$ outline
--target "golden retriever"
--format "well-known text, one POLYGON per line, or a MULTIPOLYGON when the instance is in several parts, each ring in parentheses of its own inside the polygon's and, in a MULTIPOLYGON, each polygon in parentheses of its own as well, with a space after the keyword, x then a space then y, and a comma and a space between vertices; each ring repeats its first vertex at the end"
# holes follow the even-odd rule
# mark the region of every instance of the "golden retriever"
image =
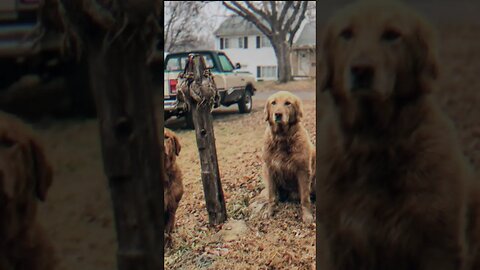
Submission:
POLYGON ((169 245, 170 241, 170 233, 173 231, 175 222, 175 215, 180 201, 183 195, 183 187, 181 170, 180 169, 176 162, 176 157, 180 154, 181 146, 179 140, 175 133, 165 127, 164 132, 164 181, 163 185, 164 191, 164 219, 165 225, 164 229, 167 237, 165 239, 165 245, 169 245))
POLYGON ((36 220, 37 200, 44 201, 52 181, 52 170, 40 145, 31 132, 21 121, 7 114, 0 113, 0 269, 31 270, 49 270, 54 269, 55 261, 53 254, 53 249, 36 220))
POLYGON ((303 126, 301 122, 303 115, 302 103, 300 99, 291 93, 284 91, 280 91, 269 97, 265 106, 265 120, 269 123, 264 136, 263 156, 264 166, 263 164, 264 177, 266 184, 268 193, 267 214, 271 216, 274 214, 274 207, 278 200, 282 198, 300 199, 302 210, 302 220, 307 223, 313 222, 313 218, 311 210, 311 194, 314 190, 315 180, 315 149, 306 130, 303 126))
POLYGON ((318 138, 319 148, 318 188, 320 263, 321 269, 470 269, 472 252, 468 251, 472 234, 468 234, 467 223, 475 230, 475 215, 467 207, 467 188, 472 179, 472 172, 461 152, 452 124, 441 111, 431 95, 438 75, 438 67, 433 30, 423 18, 402 4, 391 1, 359 1, 348 6, 331 19, 326 27, 321 52, 322 85, 324 106, 329 106, 320 122, 318 138))

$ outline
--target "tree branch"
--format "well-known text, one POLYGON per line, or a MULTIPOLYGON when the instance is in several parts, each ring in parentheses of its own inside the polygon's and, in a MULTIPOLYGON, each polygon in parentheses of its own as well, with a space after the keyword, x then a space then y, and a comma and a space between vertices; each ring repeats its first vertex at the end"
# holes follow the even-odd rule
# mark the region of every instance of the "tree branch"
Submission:
POLYGON ((302 11, 300 12, 300 16, 297 21, 296 26, 295 24, 294 28, 289 31, 289 38, 288 43, 291 47, 293 43, 293 40, 302 23, 305 18, 306 14, 306 10, 308 6, 308 1, 303 1, 302 4, 302 11))
MULTIPOLYGON (((296 2, 294 6, 294 10, 292 13, 292 14, 287 20, 283 26, 282 24, 282 30, 284 30, 288 31, 290 28, 292 24, 295 20, 297 16, 301 6, 302 2, 298 2, 296 2)), ((307 2, 308 1, 303 1, 303 2, 307 2)))
MULTIPOLYGON (((252 3, 251 5, 250 1, 244 1, 249 9, 250 9, 255 13, 261 16, 264 20, 268 22, 270 18, 267 13, 262 11, 263 10, 256 8, 252 3)), ((235 1, 230 1, 233 2, 237 2, 235 1)))
POLYGON ((284 6, 282 10, 281 14, 279 18, 279 24, 282 25, 283 25, 283 23, 287 14, 288 10, 289 10, 293 3, 292 1, 287 1, 284 6))
POLYGON ((260 20, 252 13, 247 9, 239 4, 235 1, 231 1, 232 3, 235 7, 234 7, 226 2, 227 1, 222 1, 223 5, 248 21, 252 22, 262 33, 268 37, 272 37, 273 33, 266 25, 262 24, 260 20))
POLYGON ((271 16, 273 20, 278 20, 277 13, 276 1, 270 1, 271 10, 272 10, 271 12, 272 16, 271 16))

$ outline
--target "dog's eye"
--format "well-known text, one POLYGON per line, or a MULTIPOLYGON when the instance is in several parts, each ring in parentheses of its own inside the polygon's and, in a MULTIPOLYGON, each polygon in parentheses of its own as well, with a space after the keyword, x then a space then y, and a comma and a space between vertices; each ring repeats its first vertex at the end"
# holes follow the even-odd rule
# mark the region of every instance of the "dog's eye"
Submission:
POLYGON ((385 30, 382 34, 381 39, 385 41, 394 41, 398 40, 401 36, 399 32, 395 30, 389 29, 387 30, 385 30))
POLYGON ((272 105, 276 105, 276 101, 272 101, 271 103, 272 105))
POLYGON ((286 101, 285 104, 287 106, 288 106, 292 104, 288 101, 286 101))
POLYGON ((346 29, 345 29, 340 33, 340 37, 341 37, 346 40, 349 40, 353 38, 353 30, 349 28, 346 29))

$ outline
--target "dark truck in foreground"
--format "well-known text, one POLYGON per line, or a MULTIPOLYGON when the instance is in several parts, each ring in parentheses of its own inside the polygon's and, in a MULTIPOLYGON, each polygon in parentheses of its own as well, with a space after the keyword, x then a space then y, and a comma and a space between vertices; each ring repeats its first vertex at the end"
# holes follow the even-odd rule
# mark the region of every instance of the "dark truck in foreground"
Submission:
POLYGON ((173 116, 182 117, 186 117, 186 123, 188 128, 193 128, 193 122, 191 113, 186 110, 185 104, 177 99, 177 80, 179 73, 183 72, 189 53, 202 55, 206 62, 207 66, 211 71, 214 77, 215 83, 219 92, 220 98, 218 102, 214 104, 214 108, 222 106, 230 106, 237 103, 240 113, 249 113, 253 108, 252 97, 256 90, 253 84, 255 78, 251 73, 240 70, 241 66, 237 63, 235 67, 225 53, 220 51, 206 50, 196 51, 173 53, 166 55, 164 62, 164 104, 165 120, 173 116))

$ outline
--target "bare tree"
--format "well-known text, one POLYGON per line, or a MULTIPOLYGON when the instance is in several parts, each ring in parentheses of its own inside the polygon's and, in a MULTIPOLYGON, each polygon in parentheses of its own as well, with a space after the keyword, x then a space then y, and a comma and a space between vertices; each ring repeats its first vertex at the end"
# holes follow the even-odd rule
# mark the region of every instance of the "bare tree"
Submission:
POLYGON ((191 49, 196 43, 201 40, 201 33, 199 33, 199 25, 205 26, 205 20, 203 11, 203 7, 208 3, 201 1, 165 1, 164 39, 166 52, 175 52, 175 51, 191 49))
POLYGON ((291 70, 290 51, 295 36, 305 18, 308 5, 308 1, 227 1, 222 1, 224 6, 237 14, 246 20, 252 23, 269 39, 271 43, 277 58, 277 63, 280 82, 286 82, 292 80, 291 70))
POLYGON ((309 21, 315 22, 316 20, 316 1, 310 1, 306 12, 306 16, 309 21))

